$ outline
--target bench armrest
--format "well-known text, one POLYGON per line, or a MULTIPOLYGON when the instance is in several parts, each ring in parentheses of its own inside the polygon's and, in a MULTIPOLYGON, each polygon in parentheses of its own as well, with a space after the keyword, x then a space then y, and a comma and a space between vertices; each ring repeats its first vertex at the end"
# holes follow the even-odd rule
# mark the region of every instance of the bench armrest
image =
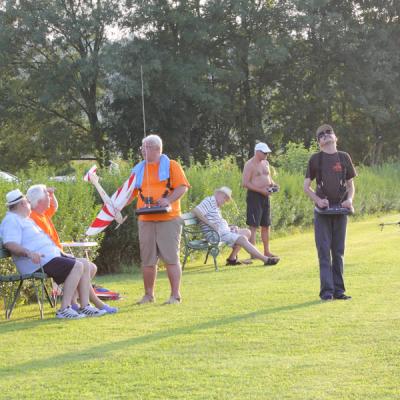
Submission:
POLYGON ((220 237, 219 233, 212 228, 210 227, 208 227, 201 230, 203 235, 208 242, 212 245, 218 245, 220 242, 220 237))

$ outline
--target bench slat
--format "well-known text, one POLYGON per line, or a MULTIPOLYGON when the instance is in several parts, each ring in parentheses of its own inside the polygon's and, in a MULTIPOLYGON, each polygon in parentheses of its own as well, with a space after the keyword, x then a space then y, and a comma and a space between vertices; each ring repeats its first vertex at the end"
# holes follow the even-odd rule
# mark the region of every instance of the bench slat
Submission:
POLYGON ((185 226, 197 225, 198 224, 198 220, 196 219, 188 219, 183 221, 185 226))
POLYGON ((192 213, 190 212, 188 213, 182 214, 181 217, 182 220, 184 225, 186 226, 197 225, 199 221, 198 220, 196 216, 192 213))

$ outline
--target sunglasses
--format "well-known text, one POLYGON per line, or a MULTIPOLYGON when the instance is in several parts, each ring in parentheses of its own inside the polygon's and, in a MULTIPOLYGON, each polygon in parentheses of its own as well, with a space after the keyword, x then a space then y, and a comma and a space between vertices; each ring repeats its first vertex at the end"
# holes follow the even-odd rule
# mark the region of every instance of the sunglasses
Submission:
POLYGON ((319 132, 317 136, 318 140, 323 137, 323 136, 332 134, 333 132, 331 129, 327 129, 327 130, 319 132))

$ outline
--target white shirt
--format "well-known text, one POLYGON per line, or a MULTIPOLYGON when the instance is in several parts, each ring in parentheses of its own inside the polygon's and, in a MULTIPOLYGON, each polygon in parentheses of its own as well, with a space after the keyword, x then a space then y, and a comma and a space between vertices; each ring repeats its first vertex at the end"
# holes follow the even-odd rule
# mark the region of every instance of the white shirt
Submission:
MULTIPOLYGON (((13 212, 8 211, 0 225, 0 236, 4 244, 11 242, 16 243, 32 252, 35 252, 44 255, 41 259, 41 266, 43 266, 54 258, 61 255, 60 250, 44 232, 29 218, 24 218, 13 212)), ((13 260, 17 267, 18 271, 22 274, 30 273, 34 272, 40 268, 40 265, 33 263, 28 257, 14 256, 13 254, 13 260)))
MULTIPOLYGON (((207 197, 196 207, 204 216, 210 223, 218 227, 217 231, 221 237, 225 233, 230 232, 230 228, 226 220, 222 216, 220 209, 217 204, 215 196, 207 197)), ((209 229, 208 225, 201 221, 200 220, 200 225, 203 230, 209 229)))

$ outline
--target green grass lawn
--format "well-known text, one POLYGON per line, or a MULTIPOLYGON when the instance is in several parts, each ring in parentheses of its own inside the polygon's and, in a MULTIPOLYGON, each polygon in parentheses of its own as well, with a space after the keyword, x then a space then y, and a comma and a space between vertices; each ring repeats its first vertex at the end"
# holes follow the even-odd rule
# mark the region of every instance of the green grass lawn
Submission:
POLYGON ((308 399, 400 399, 400 229, 394 226, 387 227, 381 232, 377 224, 382 221, 398 221, 399 215, 349 223, 345 273, 347 292, 354 300, 322 303, 318 299, 319 285, 317 261, 312 232, 282 237, 273 241, 271 249, 283 258, 277 267, 267 268, 258 263, 248 266, 223 267, 216 273, 211 264, 204 266, 201 259, 193 261, 183 274, 182 305, 164 306, 160 304, 169 297, 169 285, 164 272, 159 273, 156 304, 135 307, 134 302, 143 294, 140 274, 117 275, 98 278, 97 282, 122 293, 124 298, 117 303, 120 308, 119 314, 76 321, 55 320, 53 310, 46 306, 45 320, 40 321, 35 305, 17 307, 11 321, 0 321, 0 399, 308 399))

